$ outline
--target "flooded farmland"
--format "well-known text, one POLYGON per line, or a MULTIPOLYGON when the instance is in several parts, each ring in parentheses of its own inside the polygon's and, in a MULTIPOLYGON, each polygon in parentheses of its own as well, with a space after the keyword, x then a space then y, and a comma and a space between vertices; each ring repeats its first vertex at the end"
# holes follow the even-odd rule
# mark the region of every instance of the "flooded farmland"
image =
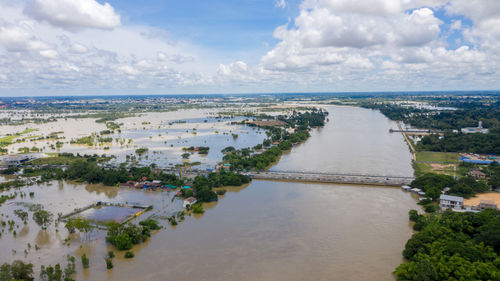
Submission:
MULTIPOLYGON (((165 228, 155 233, 147 242, 133 247, 134 259, 125 259, 122 252, 118 253, 113 270, 106 270, 104 258, 111 246, 106 246, 103 231, 96 231, 88 237, 74 237, 69 244, 65 240, 67 233, 63 226, 44 231, 32 222, 18 228, 16 237, 5 228, 0 241, 1 248, 0 263, 17 259, 33 262, 38 269, 41 264, 62 262, 66 253, 80 257, 83 252, 90 258, 90 269, 82 269, 78 262, 76 280, 311 280, 392 280, 392 270, 402 261, 401 252, 412 231, 408 224, 408 210, 415 208, 416 199, 397 188, 348 185, 297 183, 273 181, 254 181, 247 186, 231 189, 216 203, 205 204, 205 214, 189 216, 176 227, 169 226, 165 220, 159 220, 165 228), (28 248, 27 243, 37 243, 38 250, 28 248)), ((304 143, 295 147, 271 168, 278 170, 387 175, 411 175, 411 156, 401 135, 388 133, 393 123, 375 111, 351 107, 327 106, 330 121, 325 127, 311 131, 312 137, 304 143)), ((12 213, 21 203, 42 204, 50 211, 66 213, 95 201, 144 203, 154 205, 153 213, 160 217, 165 216, 182 208, 182 200, 173 199, 173 192, 143 190, 53 181, 47 184, 37 185, 20 189, 25 193, 34 192, 34 197, 16 198, 1 206, 0 211, 12 218, 12 213)), ((147 142, 149 136, 140 130, 141 124, 125 118, 122 133, 131 136, 137 132, 147 142)), ((207 143, 214 152, 227 145, 218 139, 207 139, 207 143)), ((166 119, 152 119, 148 134, 157 135, 156 127, 166 119)), ((178 111, 172 120, 202 118, 191 112, 180 118, 178 111)), ((255 134, 255 143, 262 142, 260 134, 255 134)), ((203 122, 194 122, 201 132, 203 122)), ((161 140, 151 147, 162 148, 161 140)), ((240 143, 243 148, 252 143, 240 143)), ((134 143, 142 141, 138 135, 134 143)), ((191 146, 194 141, 181 146, 191 146)), ((229 133, 229 142, 234 141, 229 133)))
POLYGON ((15 143, 8 147, 11 153, 15 153, 24 147, 30 148, 35 147, 46 153, 62 153, 110 155, 117 157, 109 162, 112 164, 117 165, 126 161, 128 157, 135 157, 136 164, 149 165, 153 163, 160 167, 167 167, 186 162, 199 163, 199 169, 212 168, 222 160, 223 155, 220 150, 231 145, 237 149, 255 146, 263 141, 266 137, 265 131, 255 127, 231 123, 243 121, 244 117, 219 117, 215 110, 197 109, 166 112, 137 114, 137 116, 122 118, 115 122, 121 124, 120 129, 101 137, 113 139, 109 142, 97 143, 93 145, 71 144, 70 142, 94 133, 98 134, 108 128, 102 123, 96 123, 96 118, 75 118, 59 119, 55 122, 40 124, 33 124, 22 126, 0 126, 3 134, 13 134, 28 128, 34 131, 22 136, 25 141, 15 143), (184 161, 181 157, 184 147, 210 146, 210 151, 204 155, 193 152, 188 161, 184 161), (51 132, 65 139, 49 139, 37 140, 38 138, 48 136, 51 132), (145 155, 137 156, 135 150, 142 147, 149 148, 145 155), (60 142, 60 146, 56 147, 57 142, 60 142))

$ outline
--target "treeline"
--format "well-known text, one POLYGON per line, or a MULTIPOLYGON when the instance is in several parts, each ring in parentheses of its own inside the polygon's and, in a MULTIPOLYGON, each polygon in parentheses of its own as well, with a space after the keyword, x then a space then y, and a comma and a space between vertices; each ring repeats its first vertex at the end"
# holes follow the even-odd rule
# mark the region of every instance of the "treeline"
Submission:
POLYGON ((116 169, 100 167, 97 163, 88 159, 77 159, 70 164, 65 170, 61 168, 54 168, 46 167, 25 169, 25 176, 36 175, 40 175, 44 181, 49 180, 71 180, 92 183, 101 183, 105 185, 111 186, 131 180, 139 181, 146 177, 149 180, 160 180, 165 184, 169 184, 179 186, 183 184, 183 181, 174 174, 167 174, 162 172, 156 173, 149 167, 133 167, 129 169, 122 167, 116 169))
POLYGON ((115 246, 119 250, 127 250, 131 249, 133 245, 142 243, 148 239, 151 235, 151 230, 157 230, 161 228, 157 221, 151 219, 147 219, 138 223, 140 225, 136 225, 131 223, 124 225, 117 223, 110 223, 108 226, 108 230, 106 238, 107 242, 115 246))
POLYGON ((433 214, 426 216, 420 215, 414 210, 410 211, 410 219, 415 222, 414 228, 420 232, 413 235, 406 243, 403 255, 409 261, 398 266, 394 273, 398 280, 500 280, 500 211, 490 209, 477 213, 459 213, 449 210, 440 215, 433 214))
POLYGON ((253 152, 247 149, 237 150, 236 151, 226 155, 223 157, 223 161, 231 164, 231 170, 240 170, 257 169, 261 170, 266 169, 269 165, 278 160, 278 159, 284 151, 288 150, 292 147, 292 143, 287 140, 281 142, 276 146, 270 148, 261 153, 257 154, 250 154, 253 152))
POLYGON ((446 132, 443 137, 436 135, 431 135, 423 137, 421 141, 416 145, 416 149, 428 151, 447 152, 464 152, 484 154, 500 154, 500 127, 492 130, 487 134, 482 134, 478 133, 474 134, 469 134, 446 132))
POLYGON ((326 117, 329 113, 315 109, 309 112, 299 113, 294 111, 292 115, 288 116, 279 116, 278 119, 286 123, 290 127, 295 128, 295 132, 291 133, 280 127, 266 127, 268 138, 264 140, 262 144, 256 145, 253 149, 245 148, 237 150, 232 147, 227 147, 221 151, 226 154, 223 158, 223 162, 231 164, 231 170, 265 169, 279 158, 283 151, 289 150, 295 143, 300 143, 306 140, 310 136, 308 131, 311 127, 324 126, 326 117), (263 153, 255 153, 255 150, 259 150, 263 148, 267 148, 263 153), (273 142, 280 142, 275 146, 270 147, 273 142))
POLYGON ((478 193, 490 191, 490 188, 485 181, 478 181, 469 175, 456 180, 451 176, 441 174, 427 173, 411 181, 413 182, 409 185, 414 188, 421 188, 425 193, 426 197, 432 200, 438 200, 444 189, 449 187, 449 190, 445 193, 452 195, 460 196, 468 199, 478 193))
POLYGON ((442 130, 459 130, 465 127, 476 127, 481 120, 484 128, 500 128, 500 101, 486 106, 484 105, 476 107, 470 104, 455 110, 440 111, 410 107, 404 107, 392 104, 378 103, 361 103, 362 107, 379 110, 391 120, 402 121, 415 127, 442 130))
POLYGON ((294 128, 295 126, 299 130, 306 130, 311 127, 323 127, 325 124, 325 119, 328 114, 328 112, 313 107, 310 111, 302 112, 293 111, 290 116, 286 116, 280 115, 277 119, 286 123, 290 127, 294 128))
POLYGON ((192 186, 193 190, 183 190, 184 196, 186 197, 195 196, 198 202, 212 202, 218 200, 217 195, 212 189, 215 187, 230 186, 240 186, 244 184, 249 183, 251 179, 247 175, 236 174, 232 172, 222 170, 218 173, 210 173, 207 177, 203 176, 199 176, 195 177, 194 181, 192 186))
POLYGON ((372 103, 361 103, 362 107, 380 110, 382 113, 392 120, 402 121, 414 127, 429 129, 436 129, 444 131, 444 137, 436 135, 425 136, 415 147, 419 150, 445 152, 465 152, 487 154, 491 153, 496 154, 500 154, 500 103, 498 101, 487 105, 480 103, 466 103, 460 107, 458 103, 453 104, 459 107, 457 110, 439 111, 409 107, 404 107, 392 104, 372 103), (473 134, 462 134, 459 129, 466 127, 476 127, 481 120, 483 127, 488 128, 490 132, 486 134, 477 133, 473 134), (451 131, 456 129, 458 133, 451 131))

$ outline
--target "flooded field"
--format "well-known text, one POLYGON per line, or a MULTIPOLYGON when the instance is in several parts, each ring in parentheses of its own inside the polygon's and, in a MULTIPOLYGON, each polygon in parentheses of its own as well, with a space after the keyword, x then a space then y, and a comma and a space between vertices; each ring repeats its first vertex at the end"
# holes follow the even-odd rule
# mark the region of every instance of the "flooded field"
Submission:
MULTIPOLYGON (((107 187, 99 185, 92 185, 53 181, 46 184, 22 188, 22 192, 28 194, 33 191, 35 196, 22 198, 18 196, 15 200, 10 200, 0 206, 1 220, 15 220, 17 226, 12 230, 8 230, 8 227, 0 227, 2 234, 0 241, 1 252, 0 257, 0 263, 16 259, 25 259, 35 264, 35 269, 39 270, 39 266, 64 262, 64 257, 68 254, 79 256, 78 251, 85 250, 87 255, 95 265, 94 269, 101 267, 99 263, 106 254, 108 249, 104 239, 106 232, 101 230, 95 230, 87 237, 78 233, 71 235, 71 242, 67 243, 65 239, 69 235, 62 221, 57 227, 50 227, 46 230, 42 230, 30 217, 39 204, 56 216, 59 213, 64 214, 72 212, 76 208, 83 208, 94 202, 101 201, 113 203, 134 203, 150 205, 154 206, 153 210, 140 217, 139 220, 151 215, 155 215, 165 217, 183 209, 182 200, 173 198, 173 192, 161 191, 151 191, 119 187, 107 187), (24 225, 22 221, 14 215, 14 211, 19 209, 27 210, 29 214, 28 224, 24 225), (35 250, 35 245, 40 248, 35 250), (12 234, 16 230, 16 235, 12 234)), ((131 213, 136 213, 137 209, 107 206, 97 209, 91 209, 83 212, 81 216, 103 220, 121 220, 131 213)), ((12 194, 14 189, 0 194, 12 194)), ((0 182, 6 179, 1 177, 0 182)), ((105 270, 104 263, 101 269, 105 270)))
POLYGON ((97 207, 91 208, 79 214, 80 216, 98 224, 104 224, 110 222, 116 222, 118 223, 125 220, 128 216, 136 214, 140 210, 128 207, 108 206, 103 206, 101 207, 97 207))
MULTIPOLYGON (((66 253, 80 257, 84 252, 90 259, 90 269, 83 270, 78 262, 76 280, 340 280, 394 280, 391 273, 402 260, 401 254, 405 241, 413 234, 408 222, 408 211, 417 207, 415 198, 397 188, 348 185, 297 183, 271 181, 254 181, 247 186, 231 189, 215 203, 206 204, 204 215, 189 216, 176 227, 170 227, 164 219, 159 221, 165 228, 157 232, 145 243, 133 247, 134 259, 125 259, 123 251, 118 253, 112 270, 106 270, 104 258, 110 248, 104 241, 105 231, 96 231, 88 238, 74 236, 69 245, 65 240, 67 233, 63 225, 43 231, 31 221, 26 225, 19 222, 16 237, 4 227, 0 244, 0 263, 20 259, 33 262, 38 271, 40 264, 52 264, 63 261, 66 253), (31 243, 31 249, 25 253, 27 243, 31 243), (41 248, 34 251, 34 242, 41 248)), ((314 171, 350 173, 411 175, 411 156, 400 134, 387 133, 393 124, 377 112, 360 108, 328 106, 330 122, 322 129, 314 129, 308 141, 295 147, 276 164, 272 169, 296 171, 314 171)), ((173 192, 167 192, 55 182, 23 188, 24 193, 35 192, 34 197, 17 198, 1 205, 0 211, 11 218, 21 202, 40 203, 55 214, 70 212, 76 207, 83 207, 95 201, 118 202, 132 202, 155 205, 151 213, 161 218, 182 209, 182 201, 173 199, 173 192)), ((165 122, 164 118, 159 118, 158 122, 165 122)), ((151 127, 159 125, 152 121, 151 127)))
POLYGON ((170 112, 149 113, 139 114, 137 116, 118 119, 116 123, 121 124, 120 129, 111 134, 102 135, 106 138, 112 138, 112 142, 97 143, 91 146, 80 144, 70 144, 69 141, 107 130, 105 123, 96 123, 96 118, 77 118, 59 119, 55 122, 43 124, 34 124, 19 126, 0 126, 1 134, 14 134, 28 128, 34 130, 22 136, 24 141, 9 145, 9 151, 14 154, 21 148, 26 147, 30 148, 35 147, 46 153, 57 153, 64 152, 85 154, 111 155, 117 157, 109 163, 116 165, 125 162, 128 156, 135 157, 137 163, 143 165, 149 165, 153 163, 160 167, 167 167, 186 162, 200 162, 199 168, 212 168, 222 160, 223 155, 220 150, 231 145, 237 149, 255 146, 263 141, 266 137, 265 131, 258 128, 244 125, 234 125, 230 123, 245 120, 241 117, 227 118, 217 118, 217 111, 197 109, 195 110, 182 110, 170 112), (205 155, 193 152, 188 161, 180 157, 184 152, 183 147, 210 146, 210 151, 205 155), (56 132, 63 139, 54 139, 34 140, 40 137, 44 137, 56 132), (139 156, 134 151, 139 148, 149 148, 146 153, 139 156), (61 143, 59 148, 57 142, 61 143))

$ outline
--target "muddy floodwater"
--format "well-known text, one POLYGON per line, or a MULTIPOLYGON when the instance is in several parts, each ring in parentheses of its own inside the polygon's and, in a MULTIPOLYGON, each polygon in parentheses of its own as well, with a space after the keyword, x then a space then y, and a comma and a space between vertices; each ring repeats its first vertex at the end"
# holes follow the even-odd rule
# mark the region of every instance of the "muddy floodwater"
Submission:
POLYGON ((14 134, 26 129, 32 129, 33 131, 22 136, 23 141, 17 142, 9 146, 10 153, 17 153, 20 148, 26 147, 30 148, 35 147, 45 153, 61 153, 110 155, 116 157, 109 162, 117 166, 127 160, 127 156, 135 158, 136 164, 147 165, 154 163, 159 167, 164 168, 188 162, 197 163, 196 167, 201 169, 214 168, 218 162, 222 161, 223 155, 220 150, 231 145, 237 149, 251 147, 261 143, 266 137, 265 131, 256 127, 252 127, 234 123, 243 121, 245 117, 219 117, 216 110, 200 109, 188 109, 169 112, 154 112, 139 114, 135 116, 118 119, 116 123, 120 124, 120 130, 116 130, 110 134, 100 135, 100 137, 111 139, 111 142, 96 142, 91 146, 83 144, 70 144, 71 141, 107 130, 106 125, 102 123, 96 123, 96 118, 75 118, 59 119, 55 122, 17 126, 8 125, 0 126, 0 134, 14 134), (206 154, 192 153, 188 160, 182 158, 183 148, 209 146, 211 150, 206 154), (52 133, 56 134, 62 139, 38 139, 47 136, 52 133), (140 156, 134 152, 139 148, 148 148, 147 152, 140 156), (60 142, 60 147, 56 147, 56 142, 60 142))
MULTIPOLYGON (((111 247, 105 245, 103 231, 98 231, 89 238, 75 238, 69 246, 63 243, 67 234, 62 226, 44 233, 31 222, 14 237, 5 230, 0 241, 0 263, 17 259, 31 261, 36 265, 63 262, 62 255, 71 254, 80 257, 83 252, 91 258, 90 269, 84 271, 77 262, 77 280, 395 280, 391 273, 402 260, 401 253, 405 243, 412 233, 408 220, 408 211, 417 207, 415 198, 397 188, 350 185, 322 184, 255 180, 247 186, 231 189, 215 203, 205 205, 205 214, 197 216, 189 216, 176 227, 170 227, 164 219, 159 222, 166 227, 157 232, 146 243, 133 247, 134 259, 123 259, 123 253, 118 253, 112 270, 105 270, 104 256, 111 247), (31 250, 25 255, 26 242, 39 240, 39 251, 31 250)), ((389 129, 396 125, 376 111, 350 107, 324 106, 330 113, 329 122, 324 128, 313 130, 309 141, 293 148, 272 169, 278 170, 411 176, 411 156, 401 134, 389 134, 389 129)), ((35 197, 8 201, 0 209, 4 214, 15 210, 14 202, 28 202, 48 204, 48 209, 54 212, 68 212, 97 200, 112 202, 131 202, 153 204, 156 215, 167 215, 183 207, 181 200, 172 200, 172 192, 155 192, 132 189, 52 182, 52 185, 34 186, 22 190, 35 191, 35 197)))

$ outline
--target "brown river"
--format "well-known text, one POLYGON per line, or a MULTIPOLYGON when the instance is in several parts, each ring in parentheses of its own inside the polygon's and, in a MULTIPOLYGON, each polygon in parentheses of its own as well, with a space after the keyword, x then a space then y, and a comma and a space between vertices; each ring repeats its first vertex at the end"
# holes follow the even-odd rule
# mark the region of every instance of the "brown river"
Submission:
MULTIPOLYGON (((415 198, 397 188, 384 187, 268 181, 254 181, 246 187, 230 189, 217 203, 206 205, 205 215, 188 217, 176 227, 171 227, 164 221, 165 228, 155 233, 149 241, 134 248, 135 258, 123 259, 123 253, 118 253, 112 270, 105 270, 104 257, 108 248, 103 240, 104 233, 94 233, 81 247, 78 240, 64 246, 65 229, 59 225, 59 233, 52 229, 44 233, 30 223, 14 237, 5 231, 0 240, 0 263, 17 259, 31 261, 36 265, 60 262, 66 253, 80 257, 83 252, 92 259, 90 269, 83 270, 78 258, 76 280, 394 280, 392 272, 402 260, 401 253, 405 243, 412 233, 408 220, 408 210, 417 207, 415 198), (23 253, 27 242, 37 240, 41 250, 23 253)), ((326 106, 330 120, 324 128, 313 130, 311 138, 305 143, 293 148, 272 169, 278 170, 385 175, 412 175, 411 156, 401 134, 389 134, 389 128, 395 128, 395 124, 376 111, 350 107, 326 106)), ((172 202, 170 193, 54 182, 51 186, 30 187, 25 191, 36 190, 35 197, 31 202, 51 202, 47 208, 55 213, 71 211, 74 207, 81 207, 93 200, 116 202, 131 201, 156 205, 153 212, 168 212, 169 208, 181 202, 172 202)), ((17 207, 5 204, 0 209, 7 213, 17 207)))

